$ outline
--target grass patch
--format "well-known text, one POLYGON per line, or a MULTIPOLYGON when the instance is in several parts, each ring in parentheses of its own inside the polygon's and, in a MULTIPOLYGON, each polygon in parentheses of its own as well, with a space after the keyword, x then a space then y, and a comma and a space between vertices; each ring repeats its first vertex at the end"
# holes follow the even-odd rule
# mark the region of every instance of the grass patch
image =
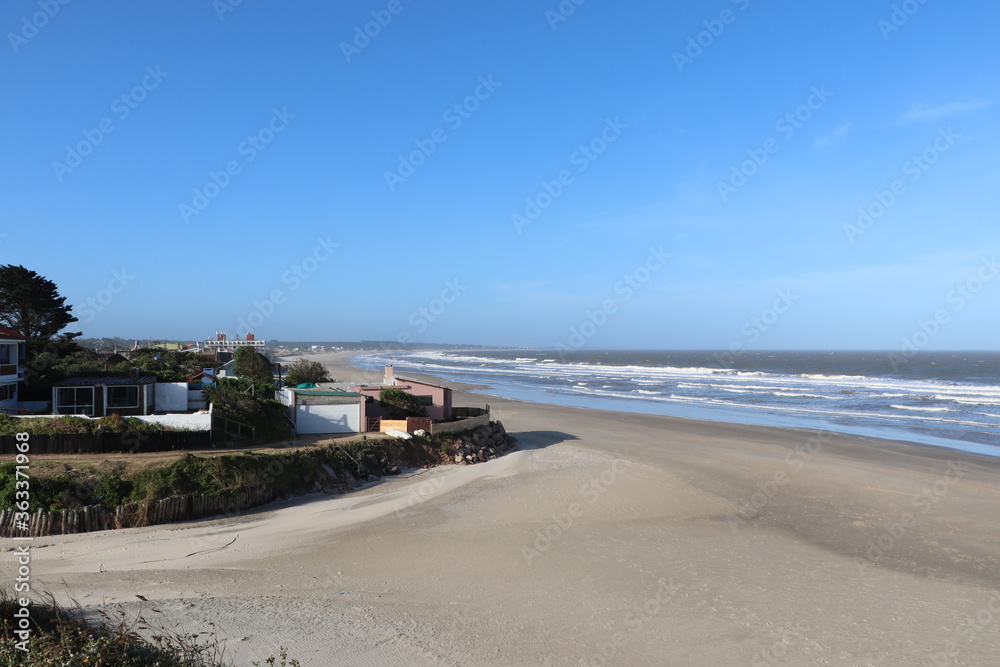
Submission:
MULTIPOLYGON (((387 461, 394 465, 414 465, 413 454, 402 451, 405 446, 394 440, 372 440, 262 453, 250 451, 229 454, 198 456, 188 452, 165 464, 131 471, 122 464, 106 468, 91 466, 72 467, 63 463, 63 469, 41 477, 32 477, 32 508, 56 511, 90 505, 113 507, 127 503, 193 494, 214 495, 229 494, 234 496, 241 491, 268 486, 278 495, 291 494, 308 490, 319 477, 324 465, 334 470, 338 475, 348 471, 355 475, 384 474, 387 461)), ((0 465, 0 509, 13 507, 17 493, 14 463, 0 465)))
MULTIPOLYGON (((69 665, 81 667, 230 667, 233 663, 226 661, 224 645, 217 639, 213 623, 207 632, 192 633, 169 621, 161 611, 150 605, 147 611, 131 614, 121 607, 98 611, 99 620, 89 620, 78 604, 72 609, 58 606, 51 594, 45 602, 34 602, 30 607, 29 635, 26 645, 28 653, 18 649, 16 643, 23 640, 15 633, 18 629, 14 615, 21 608, 11 591, 3 590, 0 594, 0 666, 52 667, 69 665)), ((277 658, 273 655, 253 665, 278 665, 296 667, 300 662, 287 658, 287 649, 281 647, 277 658)))

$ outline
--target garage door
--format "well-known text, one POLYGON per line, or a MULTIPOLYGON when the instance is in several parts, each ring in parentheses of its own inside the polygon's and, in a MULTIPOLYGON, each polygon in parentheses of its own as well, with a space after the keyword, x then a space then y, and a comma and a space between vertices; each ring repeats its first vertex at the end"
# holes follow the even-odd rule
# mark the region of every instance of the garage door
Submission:
POLYGON ((355 433, 360 432, 360 404, 342 404, 340 405, 298 405, 297 410, 297 434, 344 433, 355 433))

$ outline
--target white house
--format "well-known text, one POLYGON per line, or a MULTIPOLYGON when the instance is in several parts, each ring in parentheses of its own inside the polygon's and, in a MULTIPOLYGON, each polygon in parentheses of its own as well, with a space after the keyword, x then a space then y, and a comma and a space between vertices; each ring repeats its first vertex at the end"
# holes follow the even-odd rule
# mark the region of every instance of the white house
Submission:
POLYGON ((304 389, 285 387, 279 393, 280 401, 288 407, 288 416, 295 425, 297 434, 318 434, 357 433, 366 431, 366 396, 360 393, 326 389, 304 389))
POLYGON ((23 380, 25 371, 24 362, 26 351, 26 338, 17 332, 6 327, 0 326, 0 411, 11 412, 18 406, 18 384, 23 380))

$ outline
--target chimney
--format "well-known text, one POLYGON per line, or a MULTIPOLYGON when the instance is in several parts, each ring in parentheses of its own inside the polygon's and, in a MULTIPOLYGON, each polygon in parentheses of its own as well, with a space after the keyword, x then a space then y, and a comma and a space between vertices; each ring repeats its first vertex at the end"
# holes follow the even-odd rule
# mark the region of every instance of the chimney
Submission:
POLYGON ((387 381, 393 381, 393 372, 394 368, 393 365, 386 365, 385 368, 384 376, 387 381))
POLYGON ((255 339, 255 335, 252 333, 247 333, 246 336, 246 340, 249 341, 254 341, 255 339))

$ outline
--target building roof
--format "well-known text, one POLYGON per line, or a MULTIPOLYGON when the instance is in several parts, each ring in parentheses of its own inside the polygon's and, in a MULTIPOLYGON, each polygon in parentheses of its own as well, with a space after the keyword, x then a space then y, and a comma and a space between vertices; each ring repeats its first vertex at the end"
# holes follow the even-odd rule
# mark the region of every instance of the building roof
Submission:
POLYGON ((0 326, 0 340, 9 340, 26 341, 26 338, 21 334, 14 330, 4 326, 0 326))
POLYGON ((361 393, 332 390, 318 389, 303 389, 288 387, 287 390, 293 392, 298 395, 309 396, 351 397, 354 398, 366 397, 361 393))
POLYGON ((444 389, 451 389, 449 387, 428 382, 422 380, 418 380, 410 378, 404 378, 400 376, 395 376, 395 380, 399 381, 417 384, 439 388, 444 389))
POLYGON ((116 376, 114 377, 89 377, 69 378, 53 383, 53 386, 79 386, 102 385, 121 385, 152 384, 156 382, 156 378, 152 376, 124 377, 116 376))

